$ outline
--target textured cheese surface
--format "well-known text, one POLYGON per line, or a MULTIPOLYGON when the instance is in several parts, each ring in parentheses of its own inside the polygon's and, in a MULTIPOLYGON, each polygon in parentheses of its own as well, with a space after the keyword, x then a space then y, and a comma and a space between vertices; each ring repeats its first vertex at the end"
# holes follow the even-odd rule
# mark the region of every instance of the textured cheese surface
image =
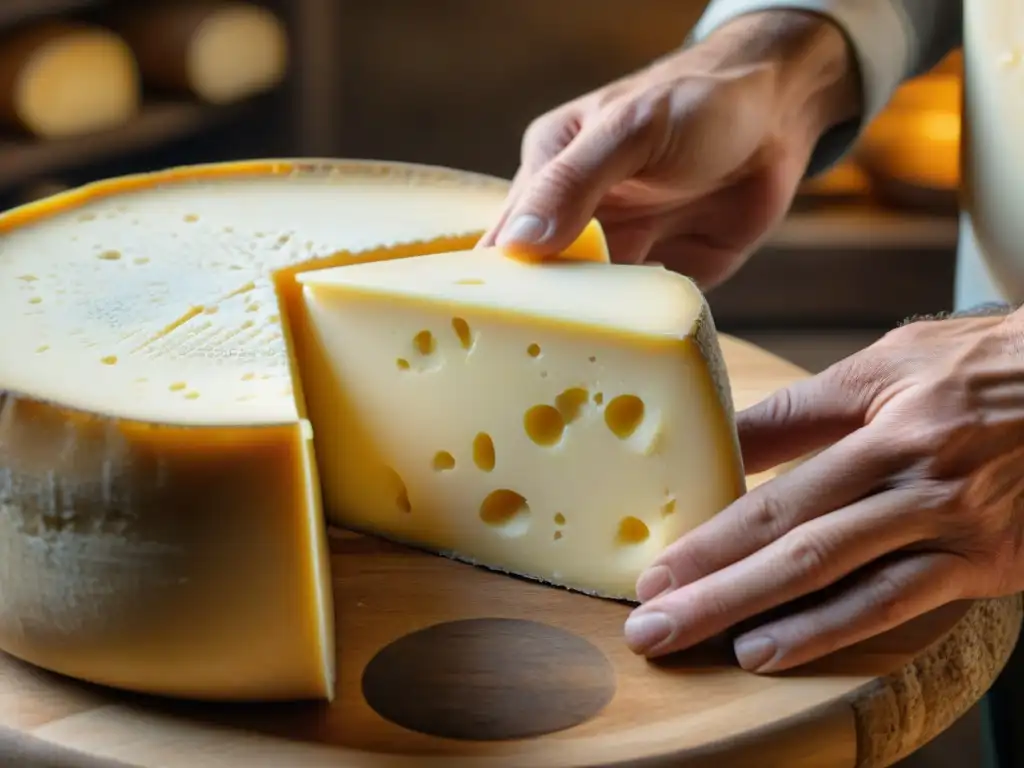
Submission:
POLYGON ((328 514, 334 522, 446 553, 487 566, 610 597, 634 598, 636 577, 666 545, 722 509, 743 491, 743 477, 717 342, 704 298, 689 280, 662 268, 577 262, 523 263, 492 249, 302 273, 307 340, 300 346, 309 414, 317 429, 317 448, 328 514))
POLYGON ((286 423, 297 417, 273 271, 345 253, 373 252, 387 246, 480 232, 497 214, 502 200, 502 187, 451 183, 427 187, 401 176, 374 175, 369 167, 365 174, 312 175, 301 178, 234 178, 175 183, 106 196, 5 233, 0 241, 0 323, 19 330, 0 343, 0 386, 74 408, 158 423, 193 424, 286 423))

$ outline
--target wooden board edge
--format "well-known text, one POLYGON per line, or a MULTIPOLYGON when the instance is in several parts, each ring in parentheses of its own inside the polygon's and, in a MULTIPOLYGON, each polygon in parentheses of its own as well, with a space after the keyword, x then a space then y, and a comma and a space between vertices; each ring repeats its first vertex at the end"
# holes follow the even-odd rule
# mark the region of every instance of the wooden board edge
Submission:
POLYGON ((885 768, 915 751, 948 728, 985 695, 1007 662, 1016 645, 1024 618, 1024 599, 1020 593, 999 598, 976 600, 957 623, 923 653, 894 673, 876 680, 847 697, 854 711, 857 736, 857 768, 885 768))
POLYGON ((856 760, 856 726, 854 714, 848 702, 840 699, 825 703, 784 719, 747 731, 739 738, 730 737, 656 757, 618 762, 601 766, 601 768, 732 768, 762 768, 781 764, 773 759, 785 754, 785 768, 852 768, 856 760))

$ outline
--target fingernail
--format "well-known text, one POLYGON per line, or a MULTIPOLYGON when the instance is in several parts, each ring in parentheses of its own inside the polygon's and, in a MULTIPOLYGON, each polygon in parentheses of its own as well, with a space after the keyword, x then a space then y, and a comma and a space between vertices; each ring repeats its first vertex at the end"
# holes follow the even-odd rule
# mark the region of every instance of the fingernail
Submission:
POLYGON ((516 218, 497 235, 496 243, 499 247, 509 245, 513 243, 524 244, 536 244, 541 242, 548 234, 550 227, 550 223, 544 219, 534 214, 523 214, 516 218))
POLYGON ((777 653, 777 647, 773 639, 764 635, 738 638, 734 644, 734 652, 741 667, 746 670, 752 672, 762 671, 774 658, 777 653))
POLYGON ((665 614, 652 612, 631 615, 626 621, 624 629, 625 636, 628 647, 635 653, 643 653, 665 641, 672 634, 672 624, 665 614))
POLYGON ((671 570, 664 565, 658 565, 643 572, 637 581, 636 588, 637 597, 641 602, 645 602, 671 589, 673 585, 671 570))

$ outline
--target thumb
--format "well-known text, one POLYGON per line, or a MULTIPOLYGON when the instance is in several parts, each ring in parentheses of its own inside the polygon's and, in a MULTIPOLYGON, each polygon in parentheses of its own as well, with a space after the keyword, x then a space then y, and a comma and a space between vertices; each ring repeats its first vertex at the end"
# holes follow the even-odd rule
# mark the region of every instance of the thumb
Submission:
POLYGON ((801 380, 779 390, 737 415, 737 427, 742 450, 745 471, 750 474, 768 470, 839 441, 864 425, 870 401, 869 387, 858 385, 858 377, 851 375, 853 366, 847 361, 841 361, 818 375, 801 380))
POLYGON ((495 237, 497 245, 538 257, 553 255, 569 247, 584 230, 604 197, 613 186, 636 175, 643 167, 651 153, 644 143, 623 135, 604 121, 597 121, 584 127, 567 146, 530 176, 516 195, 495 237))

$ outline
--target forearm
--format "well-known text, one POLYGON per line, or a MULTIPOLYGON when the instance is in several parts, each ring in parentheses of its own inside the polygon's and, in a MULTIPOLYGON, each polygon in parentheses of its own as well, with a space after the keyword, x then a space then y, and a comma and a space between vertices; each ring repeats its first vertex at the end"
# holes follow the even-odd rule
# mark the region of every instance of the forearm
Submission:
POLYGON ((902 81, 927 70, 960 42, 962 25, 962 4, 954 0, 712 0, 694 31, 693 39, 707 42, 718 37, 747 15, 792 14, 796 12, 827 18, 844 40, 847 55, 845 62, 854 69, 858 89, 854 114, 848 114, 848 104, 842 102, 823 122, 823 136, 811 164, 812 172, 830 164, 840 157, 855 139, 861 128, 881 110, 902 81))

